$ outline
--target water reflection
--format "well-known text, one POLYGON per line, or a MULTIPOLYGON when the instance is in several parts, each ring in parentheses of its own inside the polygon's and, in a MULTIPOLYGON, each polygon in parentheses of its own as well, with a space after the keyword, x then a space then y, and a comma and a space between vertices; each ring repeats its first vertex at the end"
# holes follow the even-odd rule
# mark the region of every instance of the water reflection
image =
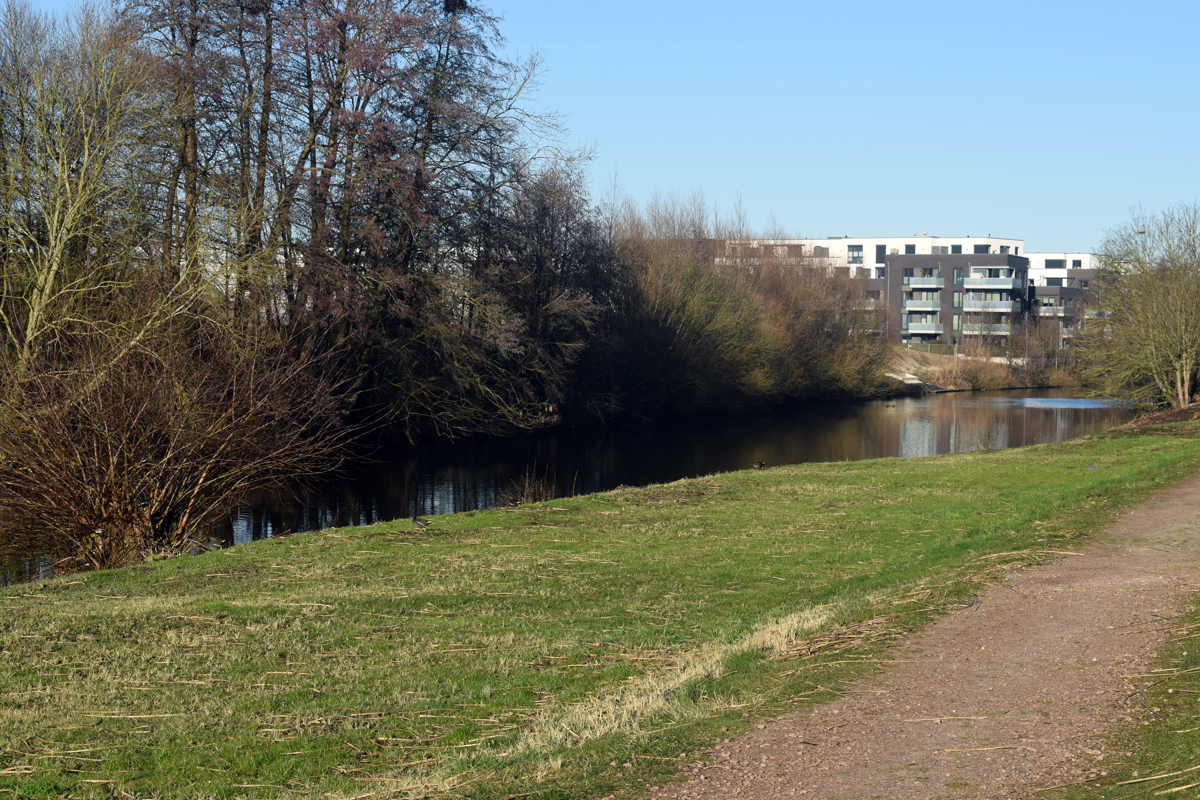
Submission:
MULTIPOLYGON (((439 442, 377 454, 375 460, 300 497, 253 496, 222 525, 218 535, 225 543, 241 543, 279 534, 423 515, 488 508, 498 504, 514 479, 531 470, 552 480, 559 495, 585 494, 626 485, 643 485, 747 468, 759 460, 771 466, 807 462, 854 460, 891 456, 914 457, 1057 441, 1098 432, 1131 416, 1130 410, 1094 401, 1073 399, 1066 390, 1026 390, 988 393, 951 393, 885 401, 815 405, 776 414, 721 420, 693 420, 622 429, 566 429, 513 438, 481 438, 455 443, 439 442)), ((48 561, 0 555, 0 584, 45 577, 48 561)))
POLYGON ((747 468, 758 460, 770 465, 886 457, 914 457, 1057 441, 1098 432, 1131 416, 1130 410, 1094 401, 1073 399, 1067 390, 1026 390, 988 393, 951 393, 885 401, 815 405, 783 413, 728 420, 689 421, 615 430, 562 430, 508 439, 479 439, 458 443, 432 443, 419 449, 379 454, 377 462, 294 502, 258 497, 239 510, 223 534, 236 544, 280 531, 302 531, 337 525, 358 525, 409 516, 467 511, 495 506, 513 480, 529 469, 552 480, 559 495, 585 494, 626 485, 641 485, 747 468))

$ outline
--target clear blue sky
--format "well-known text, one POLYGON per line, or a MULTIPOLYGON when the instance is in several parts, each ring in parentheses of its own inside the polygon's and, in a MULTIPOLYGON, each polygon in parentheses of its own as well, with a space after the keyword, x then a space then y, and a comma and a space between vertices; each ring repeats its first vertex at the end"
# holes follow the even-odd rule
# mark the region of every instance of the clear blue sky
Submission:
MULTIPOLYGON (((500 14, 512 53, 542 52, 545 76, 535 104, 564 113, 572 142, 596 145, 592 182, 598 195, 616 178, 626 193, 637 199, 702 190, 711 204, 728 213, 741 196, 752 225, 764 229, 772 218, 790 235, 993 235, 1025 238, 1028 250, 1089 250, 1137 204, 1150 211, 1200 198, 1200 46, 1200 4, 1193 2, 1068 2, 1061 0, 990 2, 711 2, 485 0, 500 14)), ((45 9, 65 9, 69 0, 40 0, 45 9)))
POLYGON ((1200 199, 1200 5, 1193 2, 893 2, 701 2, 490 0, 514 51, 541 50, 547 63, 538 102, 565 113, 574 140, 598 145, 592 175, 597 192, 617 176, 626 193, 641 200, 656 192, 684 196, 699 188, 720 209, 731 210, 740 195, 753 225, 764 228, 772 217, 791 235, 987 235, 1023 237, 1029 250, 1089 250, 1098 244, 1105 229, 1127 219, 1131 205, 1151 210, 1200 199))

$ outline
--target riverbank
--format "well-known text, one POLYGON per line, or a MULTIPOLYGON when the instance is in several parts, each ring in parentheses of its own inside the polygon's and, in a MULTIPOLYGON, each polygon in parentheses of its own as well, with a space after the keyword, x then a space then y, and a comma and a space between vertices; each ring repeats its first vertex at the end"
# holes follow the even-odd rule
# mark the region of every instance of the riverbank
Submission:
POLYGON ((3 652, 0 787, 24 796, 110 796, 120 791, 161 796, 376 796, 403 795, 577 797, 643 789, 676 776, 683 757, 783 709, 826 700, 842 682, 876 670, 892 637, 968 600, 995 571, 1015 561, 1038 560, 1101 527, 1120 509, 1200 469, 1200 427, 1185 423, 1028 448, 919 459, 805 465, 732 473, 521 508, 441 517, 419 534, 406 522, 321 532, 249 544, 232 550, 14 587, 1 591, 3 652))
POLYGON ((888 367, 889 371, 909 373, 915 375, 925 383, 945 389, 959 391, 984 391, 1017 388, 1078 387, 1079 380, 1067 370, 1049 368, 1032 375, 1025 369, 1005 363, 1003 359, 991 357, 985 350, 975 357, 960 357, 920 351, 894 345, 888 367))

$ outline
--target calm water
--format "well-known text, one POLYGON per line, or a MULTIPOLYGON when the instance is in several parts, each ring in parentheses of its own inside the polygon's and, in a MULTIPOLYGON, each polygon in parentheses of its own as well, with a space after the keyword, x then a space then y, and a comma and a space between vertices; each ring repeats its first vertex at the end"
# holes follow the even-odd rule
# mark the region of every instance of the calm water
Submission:
MULTIPOLYGON (((893 456, 912 457, 1058 441, 1097 432, 1130 417, 1131 411, 1097 401, 1073 399, 1068 390, 1021 390, 989 393, 950 393, 894 400, 812 405, 781 413, 726 420, 702 420, 619 429, 566 429, 513 438, 479 438, 455 443, 433 442, 419 448, 377 453, 373 463, 366 464, 300 498, 254 497, 223 525, 218 538, 234 544, 283 533, 493 507, 514 481, 528 470, 553 482, 559 495, 585 494, 626 485, 641 485, 748 468, 758 460, 770 466, 795 463, 852 460, 893 456)), ((47 559, 0 557, 0 584, 43 577, 47 559)))
POLYGON ((239 543, 284 531, 303 531, 338 525, 357 525, 412 516, 466 511, 496 506, 513 481, 529 470, 554 482, 558 495, 585 494, 626 485, 641 485, 748 468, 758 460, 770 466, 807 462, 854 460, 892 456, 912 457, 1058 441, 1097 432, 1130 417, 1130 410, 1091 400, 1072 399, 1068 390, 1021 390, 989 393, 948 393, 903 399, 808 406, 784 413, 725 420, 708 420, 611 430, 560 430, 513 438, 484 438, 455 443, 432 443, 415 451, 376 454, 376 462, 293 503, 263 498, 240 509, 223 532, 227 541, 239 543))

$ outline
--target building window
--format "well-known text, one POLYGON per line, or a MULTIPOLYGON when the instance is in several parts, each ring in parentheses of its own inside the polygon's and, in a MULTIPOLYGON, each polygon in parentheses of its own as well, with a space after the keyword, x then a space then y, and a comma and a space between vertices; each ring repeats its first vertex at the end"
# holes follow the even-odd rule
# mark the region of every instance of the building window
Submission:
POLYGON ((883 264, 886 260, 886 245, 877 244, 875 247, 875 264, 883 264))
POLYGON ((1063 288, 1063 278, 1046 278, 1046 287, 1052 287, 1063 288))
POLYGON ((1082 260, 1076 259, 1072 261, 1071 267, 1077 269, 1082 268, 1082 260))
POLYGON ((953 308, 962 308, 963 304, 963 292, 953 292, 953 308))
POLYGON ((1019 255, 1019 245, 1018 247, 1014 247, 1014 255, 1019 255))
POLYGON ((974 254, 990 254, 990 245, 984 244, 975 244, 973 249, 974 254))
MULTIPOLYGON (((963 268, 954 268, 954 285, 963 285, 963 268)), ((961 246, 955 246, 958 247, 961 249, 961 246)))
POLYGON ((1000 269, 987 269, 986 272, 987 273, 986 278, 998 278, 1002 277, 1000 269))
POLYGON ((905 244, 905 254, 907 255, 916 254, 916 244, 905 244))
POLYGON ((952 331, 961 331, 961 314, 953 314, 952 317, 952 331))
POLYGON ((909 285, 913 276, 914 269, 909 268, 905 268, 902 272, 902 285, 909 285))
POLYGON ((1066 269, 1066 259, 1047 259, 1045 262, 1045 269, 1066 269))
POLYGON ((875 278, 880 279, 885 278, 885 267, 877 267, 875 270, 875 278))
POLYGON ((850 264, 864 264, 863 245, 848 245, 847 250, 847 262, 850 264))
POLYGON ((931 246, 931 253, 937 255, 944 255, 949 254, 949 246, 931 246))
POLYGON ((962 244, 956 244, 951 246, 950 254, 962 254, 962 244))
POLYGON ((1089 282, 1086 280, 1079 280, 1079 288, 1084 290, 1088 289, 1089 282))
POLYGON ((1010 247, 1008 246, 1000 246, 999 251, 1000 249, 1000 254, 1008 254, 1009 252, 1010 247))

